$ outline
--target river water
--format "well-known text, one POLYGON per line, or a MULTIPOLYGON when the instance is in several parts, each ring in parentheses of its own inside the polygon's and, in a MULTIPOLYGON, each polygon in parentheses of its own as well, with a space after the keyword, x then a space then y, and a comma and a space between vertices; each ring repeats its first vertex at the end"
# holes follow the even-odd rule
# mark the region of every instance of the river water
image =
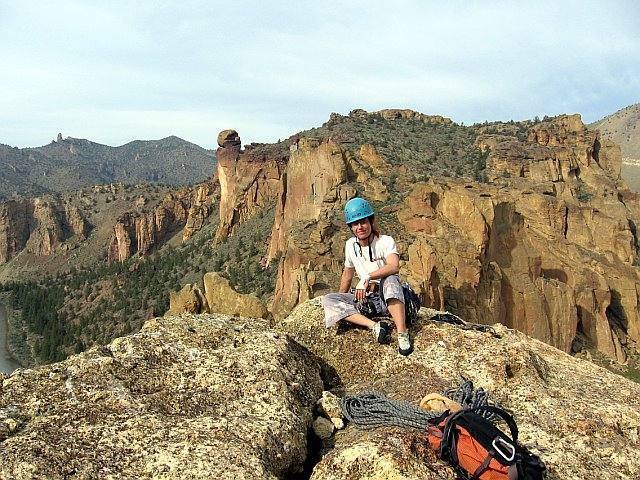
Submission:
POLYGON ((7 332, 6 313, 5 307, 2 305, 0 305, 0 371, 7 373, 11 373, 20 366, 17 363, 11 359, 6 350, 6 336, 7 332))

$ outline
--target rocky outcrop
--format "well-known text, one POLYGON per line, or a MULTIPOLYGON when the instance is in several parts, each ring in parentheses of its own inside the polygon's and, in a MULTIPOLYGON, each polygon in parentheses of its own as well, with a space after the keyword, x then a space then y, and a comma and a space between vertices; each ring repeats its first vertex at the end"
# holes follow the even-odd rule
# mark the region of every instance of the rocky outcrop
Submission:
MULTIPOLYGON (((447 125, 453 123, 451 119, 438 115, 426 115, 410 109, 385 109, 374 112, 368 112, 362 109, 354 109, 349 114, 349 116, 356 117, 367 117, 373 115, 378 115, 387 120, 405 119, 418 120, 427 123, 439 125, 447 125)), ((332 116, 340 116, 337 114, 332 114, 332 116)))
POLYGON ((230 285, 228 280, 214 272, 209 272, 204 275, 203 280, 205 292, 204 294, 209 312, 247 317, 260 318, 265 318, 269 315, 266 306, 254 295, 237 293, 230 285))
POLYGON ((408 249, 406 273, 411 282, 418 286, 425 304, 438 308, 446 307, 473 321, 488 323, 501 322, 569 352, 577 330, 583 332, 603 353, 624 362, 622 343, 628 337, 636 343, 640 324, 640 309, 635 292, 640 285, 640 276, 634 265, 634 236, 628 225, 598 209, 538 192, 482 186, 448 181, 416 186, 397 218, 417 236, 408 249))
POLYGON ((181 229, 183 241, 187 240, 204 225, 205 221, 212 212, 212 206, 215 202, 217 190, 211 182, 207 182, 192 189, 183 189, 170 193, 156 206, 150 210, 145 210, 141 204, 135 211, 127 212, 120 216, 113 227, 113 233, 109 241, 108 250, 108 260, 122 262, 135 254, 144 255, 163 244, 181 229))
POLYGON ((183 313, 205 313, 209 312, 208 305, 205 297, 197 285, 190 284, 186 284, 179 292, 170 292, 170 308, 165 314, 165 316, 170 316, 179 315, 183 313))
POLYGON ((298 306, 274 331, 265 320, 213 315, 188 315, 151 319, 138 333, 92 349, 61 362, 31 370, 19 370, 9 377, 0 374, 0 413, 0 478, 154 478, 310 478, 314 480, 359 478, 454 479, 454 472, 430 452, 423 431, 388 426, 365 432, 343 424, 335 396, 323 390, 323 386, 343 395, 375 389, 394 399, 411 401, 416 407, 424 395, 458 385, 462 375, 515 415, 522 441, 547 464, 550 480, 599 478, 605 480, 637 478, 640 473, 640 385, 503 326, 494 324, 496 336, 429 321, 435 312, 424 309, 412 330, 415 351, 408 357, 399 357, 395 345, 378 345, 368 331, 354 328, 337 331, 324 328, 319 298, 298 306), (321 456, 311 450, 308 434, 314 427, 314 411, 328 419, 315 421, 315 430, 326 439, 321 456))
POLYGON ((238 293, 231 285, 229 281, 214 271, 205 274, 202 280, 204 287, 204 294, 197 285, 187 284, 179 292, 170 292, 170 307, 165 315, 169 316, 184 313, 213 313, 255 318, 269 318, 269 313, 264 303, 254 295, 238 293))
POLYGON ((15 201, 8 201, 0 204, 0 263, 5 263, 20 252, 24 247, 29 236, 29 225, 27 205, 23 202, 15 201))
MULTIPOLYGON (((489 392, 492 398, 514 413, 520 430, 520 439, 542 458, 549 470, 549 479, 590 479, 595 474, 602 479, 635 478, 640 474, 640 460, 635 452, 640 445, 640 385, 587 362, 572 357, 548 345, 500 325, 494 326, 499 338, 483 333, 461 330, 453 326, 427 321, 432 312, 422 308, 422 317, 412 330, 415 350, 409 357, 399 357, 394 340, 389 346, 378 345, 368 331, 352 328, 337 332, 324 327, 322 309, 317 299, 299 306, 281 324, 282 329, 305 346, 325 364, 328 378, 333 378, 334 386, 353 394, 375 388, 391 398, 410 401, 417 405, 424 394, 457 386, 462 375, 489 392)), ((427 479, 455 478, 450 468, 435 460, 425 443, 424 432, 392 427, 363 431, 350 426, 336 433, 334 443, 315 467, 310 478, 316 480, 353 478, 354 471, 372 478, 427 479)))
MULTIPOLYGON (((500 322, 518 329, 568 352, 576 333, 583 333, 605 354, 620 361, 626 360, 622 344, 637 344, 640 332, 640 310, 636 292, 640 286, 640 275, 634 265, 637 257, 635 224, 638 215, 632 202, 626 202, 619 193, 620 154, 615 147, 600 144, 595 132, 588 132, 576 114, 533 125, 525 143, 492 137, 489 171, 497 186, 442 180, 415 187, 398 216, 405 228, 417 236, 409 250, 408 272, 412 280, 419 285, 426 304, 439 308, 449 307, 464 317, 487 323, 500 322), (503 177, 505 171, 519 178, 503 177)), ((488 146, 486 137, 480 144, 488 146)))
POLYGON ((482 149, 489 149, 490 153, 487 162, 487 174, 490 181, 498 181, 505 178, 518 178, 527 179, 530 183, 547 184, 551 194, 566 197, 579 197, 579 186, 582 181, 595 193, 605 197, 619 186, 621 159, 620 148, 608 140, 601 140, 597 132, 588 130, 581 120, 580 115, 563 115, 552 120, 533 125, 527 132, 527 138, 524 142, 512 136, 498 135, 480 135, 475 143, 482 149))
POLYGON ((279 194, 280 180, 288 159, 286 152, 282 152, 277 145, 273 148, 266 147, 262 148, 250 147, 242 151, 239 134, 234 130, 225 130, 218 135, 217 165, 217 177, 220 187, 220 221, 216 234, 216 241, 220 242, 230 235, 237 224, 249 218, 262 209, 275 201, 279 194))
POLYGON ((287 336, 271 330, 264 321, 232 318, 225 316, 184 316, 153 319, 146 323, 140 333, 115 340, 109 345, 93 349, 62 362, 32 370, 18 370, 9 378, 3 378, 0 394, 0 477, 19 480, 37 478, 162 478, 171 479, 250 478, 263 479, 290 478, 302 470, 308 453, 307 433, 311 426, 313 405, 322 393, 320 369, 311 356, 287 336))
POLYGON ((67 247, 73 242, 84 240, 88 234, 90 226, 80 211, 75 207, 52 197, 34 197, 36 198, 4 202, 0 204, 0 263, 5 263, 23 250, 36 255, 50 255, 59 249, 67 247))
POLYGON ((187 241, 205 225, 206 221, 213 212, 213 204, 218 196, 218 183, 207 182, 198 186, 195 191, 188 211, 182 238, 183 242, 187 241))

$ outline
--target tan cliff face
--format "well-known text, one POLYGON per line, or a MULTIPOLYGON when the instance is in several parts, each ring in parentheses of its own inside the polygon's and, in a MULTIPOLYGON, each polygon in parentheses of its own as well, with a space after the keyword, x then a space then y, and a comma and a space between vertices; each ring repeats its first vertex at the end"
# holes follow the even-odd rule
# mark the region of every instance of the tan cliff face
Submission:
POLYGON ((233 232, 234 227, 274 201, 279 193, 280 180, 288 157, 251 148, 241 149, 241 142, 238 133, 234 130, 225 130, 219 134, 218 139, 219 148, 216 153, 217 159, 217 177, 220 187, 220 221, 216 235, 216 242, 222 241, 233 232))
POLYGON ((433 182, 426 185, 417 185, 398 217, 408 230, 414 230, 415 239, 409 248, 405 271, 411 283, 418 287, 426 305, 452 309, 468 320, 485 323, 501 322, 569 352, 578 327, 603 352, 619 360, 625 360, 618 333, 609 318, 619 307, 623 307, 629 336, 636 343, 640 317, 635 293, 628 295, 640 282, 637 268, 633 266, 633 237, 628 226, 618 219, 582 213, 586 209, 548 195, 528 191, 504 190, 483 186, 481 191, 477 185, 433 182), (578 216, 581 221, 573 221, 572 216, 578 216))
POLYGON ((640 332, 640 313, 636 291, 640 285, 640 276, 634 263, 637 259, 635 225, 637 221, 637 207, 629 207, 636 199, 624 203, 624 185, 620 183, 620 151, 615 145, 600 142, 597 132, 588 132, 577 116, 567 116, 533 126, 524 143, 498 137, 479 139, 480 145, 490 147, 489 174, 496 185, 483 185, 445 180, 417 186, 406 200, 398 219, 417 236, 409 251, 408 273, 411 279, 419 286, 427 304, 440 308, 446 304, 470 320, 490 323, 499 321, 569 352, 576 332, 584 333, 603 353, 620 361, 626 360, 622 344, 637 345, 640 332))
POLYGON ((291 147, 291 155, 281 186, 282 194, 279 198, 268 253, 269 260, 281 254, 284 258, 279 267, 272 309, 274 316, 279 317, 285 316, 296 304, 335 288, 338 278, 335 274, 342 268, 344 242, 349 235, 338 208, 355 195, 357 191, 352 182, 364 185, 364 193, 372 200, 384 200, 388 198, 385 186, 372 174, 386 172, 387 164, 371 145, 364 145, 360 151, 360 155, 356 155, 330 140, 300 139, 291 147))
MULTIPOLYGON (((622 362, 625 358, 624 347, 633 348, 640 339, 639 276, 636 266, 636 226, 640 220, 638 198, 620 181, 620 149, 586 129, 577 114, 530 125, 523 138, 480 132, 475 144, 489 151, 486 170, 489 184, 445 178, 410 184, 409 194, 388 214, 397 226, 398 244, 404 248, 402 273, 419 290, 428 305, 452 310, 470 320, 487 323, 502 322, 569 352, 577 332, 585 335, 604 353, 622 362)), ((372 145, 362 145, 355 149, 327 139, 300 138, 293 141, 287 166, 281 169, 278 190, 264 174, 264 163, 249 169, 237 145, 227 146, 229 159, 219 169, 222 197, 220 214, 225 236, 233 226, 261 206, 248 192, 277 191, 276 215, 267 252, 268 259, 281 258, 271 312, 277 318, 283 318, 299 302, 337 288, 344 255, 343 244, 349 233, 341 221, 343 202, 357 194, 385 203, 390 197, 382 180, 394 173, 409 173, 404 165, 391 167, 372 145)))
POLYGON ((37 198, 4 202, 0 204, 0 263, 5 263, 18 254, 23 250, 36 255, 52 255, 57 249, 66 247, 66 242, 73 238, 79 241, 85 239, 89 231, 89 225, 78 208, 52 198, 37 198))
POLYGON ((182 240, 187 240, 203 226, 205 219, 211 214, 211 204, 215 201, 216 187, 212 182, 206 182, 193 189, 183 189, 169 194, 152 210, 145 212, 130 211, 125 213, 116 221, 108 247, 108 260, 122 262, 136 253, 143 255, 162 244, 182 228, 182 240))

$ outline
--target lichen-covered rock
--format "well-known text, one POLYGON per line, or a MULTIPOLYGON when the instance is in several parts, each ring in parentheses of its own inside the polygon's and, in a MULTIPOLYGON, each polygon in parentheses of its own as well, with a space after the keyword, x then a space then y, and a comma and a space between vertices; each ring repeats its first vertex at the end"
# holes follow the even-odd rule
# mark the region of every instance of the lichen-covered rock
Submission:
POLYGON ((341 399, 331 392, 327 391, 323 391, 322 396, 317 403, 317 408, 318 412, 331 422, 337 430, 344 428, 343 415, 340 400, 341 399))
MULTIPOLYGON (((490 392, 492 398, 514 413, 520 429, 521 441, 542 457, 549 468, 549 479, 615 479, 640 477, 640 460, 638 456, 640 424, 640 385, 588 362, 574 358, 546 344, 498 324, 493 326, 501 338, 494 338, 491 334, 462 330, 450 325, 431 322, 425 316, 427 309, 412 329, 415 351, 408 357, 399 356, 394 338, 390 345, 378 345, 368 331, 357 329, 325 329, 319 300, 315 299, 297 307, 281 324, 280 328, 298 340, 322 360, 328 377, 332 373, 334 385, 352 393, 373 389, 381 390, 391 398, 413 401, 416 406, 424 395, 458 385, 462 376, 490 392)), ((311 478, 317 480, 348 478, 436 478, 424 450, 424 435, 404 429, 384 428, 364 433, 351 426, 336 434, 336 447, 320 461, 311 478)))
POLYGON ((335 429, 333 423, 329 419, 322 417, 317 417, 313 423, 313 430, 316 435, 322 440, 328 440, 332 435, 335 429))
POLYGON ((307 453, 307 432, 311 425, 314 405, 322 390, 319 368, 309 355, 286 335, 270 330, 265 321, 216 315, 185 316, 151 319, 138 334, 117 339, 107 346, 93 349, 62 362, 30 370, 20 370, 3 380, 0 395, 0 479, 46 479, 149 478, 180 479, 243 478, 270 479, 287 478, 302 469, 307 453))

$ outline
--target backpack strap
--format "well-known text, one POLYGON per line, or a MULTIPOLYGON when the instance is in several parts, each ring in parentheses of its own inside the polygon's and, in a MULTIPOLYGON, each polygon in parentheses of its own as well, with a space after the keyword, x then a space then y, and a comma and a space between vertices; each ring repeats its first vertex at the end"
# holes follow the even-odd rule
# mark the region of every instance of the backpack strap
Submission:
POLYGON ((470 410, 475 413, 482 415, 483 412, 491 413, 501 418, 508 425, 514 445, 518 442, 518 429, 515 421, 513 417, 505 410, 501 408, 494 406, 488 405, 476 407, 470 410))

